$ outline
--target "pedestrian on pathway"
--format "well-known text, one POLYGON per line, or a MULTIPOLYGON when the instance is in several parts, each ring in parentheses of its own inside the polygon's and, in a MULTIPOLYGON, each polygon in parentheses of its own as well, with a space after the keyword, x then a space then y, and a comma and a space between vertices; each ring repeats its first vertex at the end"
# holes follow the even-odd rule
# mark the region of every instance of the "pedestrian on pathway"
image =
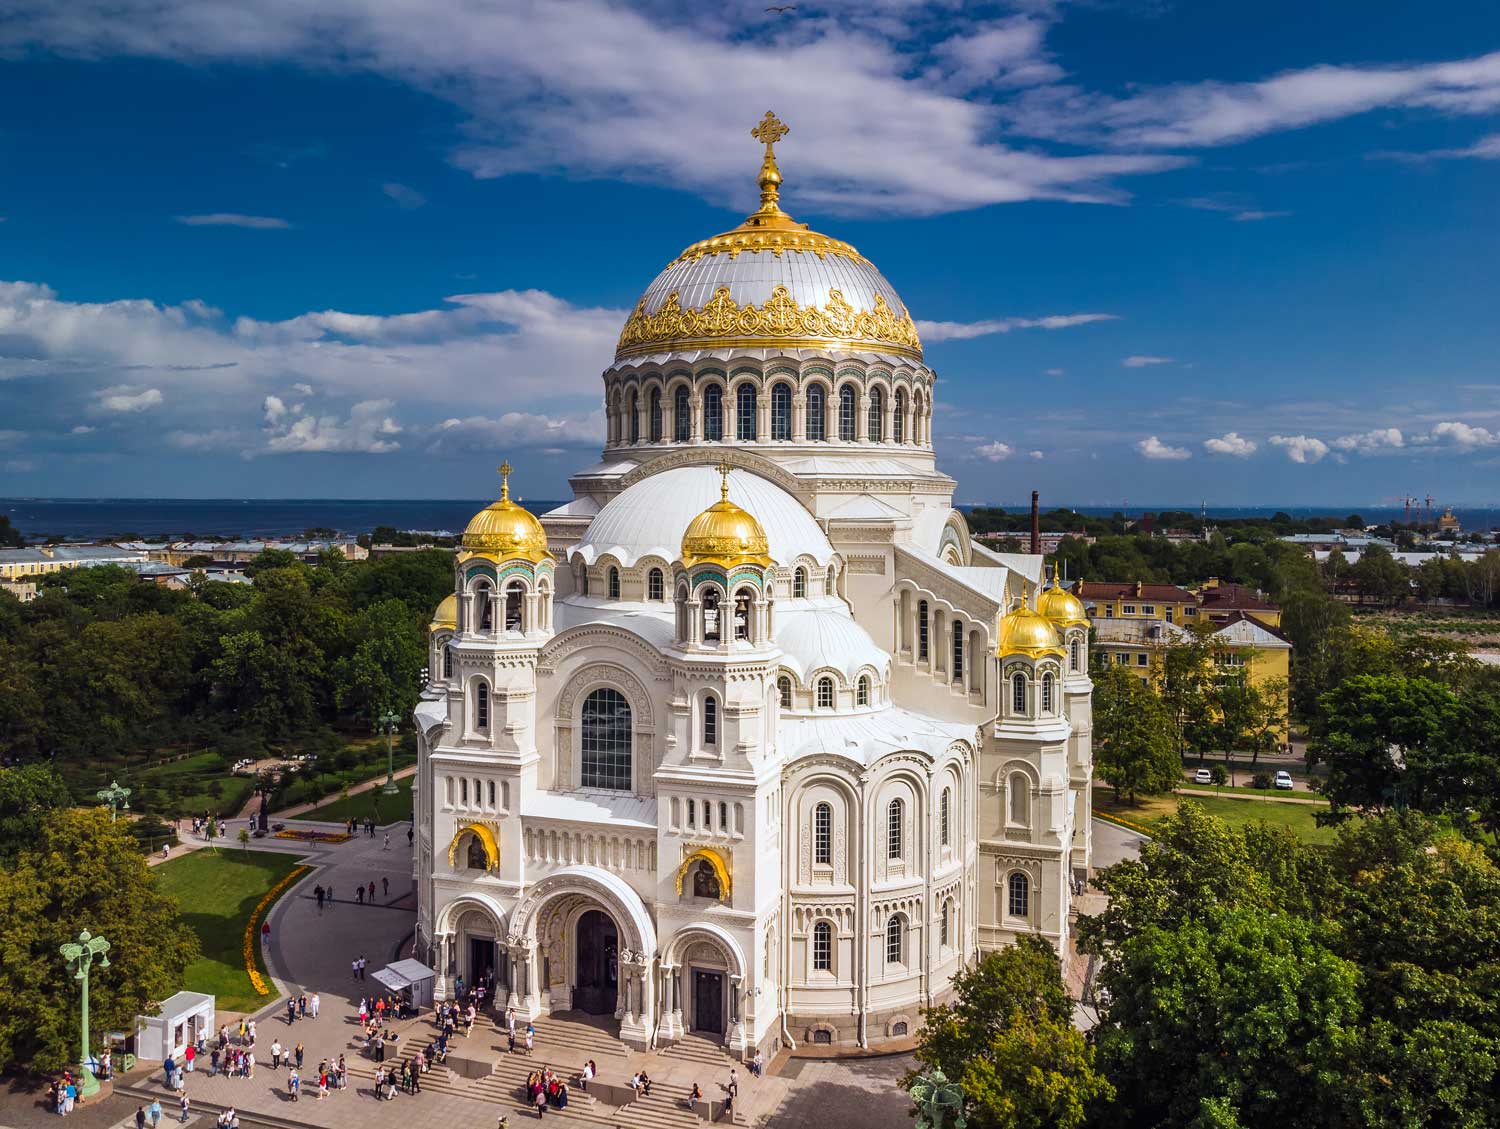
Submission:
POLYGON ((190 1100, 184 1092, 180 1099, 180 1103, 181 1115, 180 1119, 181 1123, 185 1123, 189 1120, 190 1100))
POLYGON ((321 884, 315 886, 314 893, 317 904, 318 911, 321 913, 324 907, 325 892, 321 884))
POLYGON ((293 1069, 290 1073, 288 1079, 288 1090, 291 1101, 296 1102, 299 1100, 300 1092, 300 1079, 297 1070, 293 1069))
MULTIPOLYGON (((367 1025, 369 1016, 369 1012, 368 1003, 366 997, 362 996, 359 1003, 358 1015, 360 1026, 363 1027, 367 1025)), ((356 959, 354 963, 355 967, 355 977, 358 978, 358 963, 356 959)))
POLYGON ((309 1000, 309 1007, 313 1020, 318 1017, 320 998, 318 994, 314 991, 309 1000))
POLYGON ((538 1120, 544 1116, 547 1105, 547 1098, 544 1088, 538 1088, 535 1095, 535 1104, 538 1120))
POLYGON ((263 946, 269 944, 271 935, 271 926, 268 919, 262 922, 261 933, 262 942, 263 946))
POLYGON ((294 1052, 294 1057, 298 1071, 302 1068, 304 1060, 304 1045, 299 1041, 296 1045, 294 1052))
POLYGON ((330 885, 326 887, 325 892, 329 908, 332 908, 335 898, 332 886, 330 885))
POLYGON ((508 1031, 513 1038, 516 1025, 516 1013, 514 1007, 508 1007, 506 1015, 506 1023, 508 1031))
POLYGON ((152 1129, 157 1129, 162 1115, 162 1108, 158 1100, 153 1100, 148 1109, 148 1114, 152 1129))
POLYGON ((390 835, 388 831, 384 833, 383 844, 382 850, 389 851, 390 847, 390 835))
POLYGON ((219 1048, 213 1047, 210 1053, 210 1076, 216 1076, 218 1072, 220 1055, 219 1048))
POLYGON ((364 888, 362 884, 356 887, 356 896, 357 904, 364 905, 364 888))
POLYGON ((246 1031, 249 1046, 253 1048, 255 1046, 257 1038, 256 1029, 256 1021, 252 1019, 248 1022, 246 1031))
POLYGON ((307 1008, 307 996, 305 992, 300 994, 297 1001, 298 1017, 300 1019, 306 1018, 307 1008))
POLYGON ((534 1047, 535 1029, 532 1023, 528 1022, 525 1032, 525 1041, 526 1051, 528 1055, 532 1054, 534 1047))
POLYGON ((145 1106, 138 1106, 135 1117, 136 1129, 145 1129, 147 1119, 145 1106))
POLYGON ((389 895, 389 880, 387 876, 382 876, 383 896, 388 897, 389 895))
POLYGON ((272 1062, 272 1066, 273 1070, 279 1070, 283 1053, 283 1049, 278 1040, 274 1040, 271 1046, 272 1062))
POLYGON ((414 827, 409 826, 407 833, 408 844, 409 848, 412 846, 414 835, 414 827))
POLYGON ((375 884, 372 879, 368 884, 368 897, 372 905, 375 897, 375 884))
POLYGON ((341 1051, 338 1059, 337 1070, 338 1088, 341 1090, 347 1088, 347 1068, 345 1056, 341 1051))
POLYGON ((287 1024, 290 1025, 296 1020, 296 1003, 295 999, 289 997, 286 1004, 287 1016, 287 1024))
POLYGON ((192 1072, 195 1070, 196 1048, 193 1044, 189 1043, 184 1050, 184 1058, 187 1072, 192 1072))
POLYGON ((729 1076, 729 1081, 726 1087, 727 1093, 732 1097, 737 1096, 738 1090, 738 1086, 737 1071, 732 1067, 729 1076))
POLYGON ((252 1080, 254 1075, 255 1057, 252 1051, 246 1053, 246 1077, 252 1080))
POLYGON ((360 980, 363 981, 366 979, 366 967, 367 963, 365 955, 361 954, 359 961, 360 980))

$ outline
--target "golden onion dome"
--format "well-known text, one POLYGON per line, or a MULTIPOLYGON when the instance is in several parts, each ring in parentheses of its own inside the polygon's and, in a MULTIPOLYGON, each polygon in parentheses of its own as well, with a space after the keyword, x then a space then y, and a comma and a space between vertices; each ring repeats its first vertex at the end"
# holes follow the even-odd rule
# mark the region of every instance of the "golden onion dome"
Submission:
POLYGON ((761 206, 732 230, 691 244, 669 263, 645 291, 624 326, 617 345, 616 360, 682 350, 750 348, 808 348, 824 351, 863 350, 922 360, 922 348, 914 320, 879 269, 850 244, 810 230, 782 210, 778 196, 782 180, 773 147, 789 130, 769 111, 750 134, 765 147, 759 178, 761 206))
POLYGON ((1059 626, 1069 627, 1088 623, 1087 612, 1081 600, 1059 584, 1054 566, 1052 577, 1052 586, 1042 593, 1038 600, 1038 611, 1059 626))
POLYGON ((509 499, 508 476, 512 469, 508 461, 501 465, 502 485, 501 497, 470 520, 460 540, 461 560, 479 555, 497 562, 514 559, 526 559, 536 564, 550 557, 545 532, 537 518, 525 508, 509 499))
POLYGON ((1048 654, 1063 656, 1065 652, 1056 628, 1048 617, 1029 607, 1024 601, 1001 619, 997 655, 1002 658, 1014 655, 1024 655, 1035 659, 1048 654))
POLYGON ((449 593, 439 604, 433 612, 429 627, 432 632, 443 629, 457 629, 457 595, 449 593))
POLYGON ((721 480, 721 499, 695 517, 688 526, 682 538, 681 555, 684 565, 689 567, 706 562, 715 562, 727 568, 742 564, 755 564, 765 568, 772 563, 767 535, 756 517, 728 499, 728 473, 730 468, 726 464, 720 466, 721 480))

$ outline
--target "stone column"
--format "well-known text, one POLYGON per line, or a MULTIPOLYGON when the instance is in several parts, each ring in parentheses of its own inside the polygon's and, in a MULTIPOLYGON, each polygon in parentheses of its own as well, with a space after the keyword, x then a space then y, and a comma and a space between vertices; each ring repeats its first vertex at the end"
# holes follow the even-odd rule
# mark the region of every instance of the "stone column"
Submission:
POLYGON ((702 442, 704 438, 702 407, 702 396, 698 394, 691 394, 689 400, 690 422, 690 441, 695 444, 702 442))
POLYGON ((855 423, 856 427, 856 439, 860 442, 868 442, 870 438, 868 424, 870 399, 867 392, 861 391, 857 398, 855 423))
POLYGON ((794 442, 803 443, 807 441, 806 396, 801 392, 794 394, 792 401, 792 437, 794 442))

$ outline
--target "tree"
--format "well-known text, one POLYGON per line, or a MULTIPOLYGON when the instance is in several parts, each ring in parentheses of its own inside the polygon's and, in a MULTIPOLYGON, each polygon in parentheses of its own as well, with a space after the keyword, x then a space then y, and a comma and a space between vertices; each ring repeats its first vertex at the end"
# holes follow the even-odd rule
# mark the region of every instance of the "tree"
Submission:
POLYGON ((242 851, 247 851, 251 836, 247 828, 242 827, 237 834, 237 838, 242 847, 242 851))
POLYGON ((196 938, 181 920, 177 901, 158 892, 154 876, 123 825, 111 822, 108 813, 98 809, 64 809, 48 813, 33 844, 21 853, 14 869, 0 875, 0 992, 8 1003, 0 1013, 0 1065, 54 1072, 75 1058, 78 1046, 77 984, 57 952, 83 928, 110 941, 110 968, 96 971, 89 986, 92 1031, 131 1030, 136 1015, 179 989, 187 964, 199 954, 196 938))
POLYGON ((1099 774, 1125 801, 1133 803, 1140 796, 1170 791, 1180 779, 1181 763, 1176 750, 1172 720, 1156 693, 1145 682, 1122 665, 1111 664, 1095 678, 1094 710, 1095 766, 1099 774))
POLYGON ((1172 720, 1178 754, 1182 759, 1191 753, 1199 756, 1214 743, 1210 701, 1216 682, 1212 645, 1207 638, 1207 632, 1213 629, 1193 626, 1189 638, 1165 649, 1157 676, 1157 689, 1163 705, 1172 720))
POLYGON ((1411 801, 1420 805, 1421 795, 1402 794, 1404 789, 1423 782, 1422 772, 1407 771, 1430 761, 1448 735, 1461 725, 1458 698, 1445 687, 1426 679, 1387 675, 1359 675, 1320 698, 1320 709, 1308 748, 1308 765, 1326 764, 1329 770, 1321 789, 1331 802, 1330 818, 1344 818, 1346 808, 1377 811, 1411 801))
POLYGON ((68 790, 60 777, 49 767, 40 764, 14 767, 0 767, 0 867, 8 867, 16 861, 22 850, 36 843, 43 823, 50 812, 67 807, 71 801, 68 790))
POLYGON ((1227 781, 1228 777, 1224 765, 1220 764, 1215 764, 1210 769, 1210 779, 1212 784, 1216 787, 1222 787, 1227 781))
POLYGON ((1244 670, 1227 673, 1216 680, 1209 700, 1212 707, 1213 727, 1219 748, 1229 751, 1250 751, 1253 765, 1258 763, 1259 754, 1275 749, 1286 720, 1285 700, 1286 686, 1285 680, 1275 679, 1255 683, 1244 670))
POLYGON ((1406 589, 1406 569, 1392 557, 1389 551, 1377 545, 1366 548, 1349 571, 1363 598, 1371 598, 1383 603, 1396 604, 1404 594, 1406 589))
POLYGON ((1017 945, 989 955, 953 978, 954 996, 950 1003, 928 1010, 916 1054, 919 1063, 940 1070, 965 1091, 967 1123, 977 1129, 1070 1129, 1083 1124, 1088 1107, 1109 1101, 1113 1090, 1094 1066, 1094 1050, 1072 1023, 1072 1006, 1062 981, 1059 960, 1050 945, 1040 937, 1023 936, 1017 945))
POLYGON ((426 659, 425 639, 411 611, 402 600, 386 599, 372 606, 359 615, 351 629, 351 636, 357 640, 352 653, 337 662, 334 668, 335 701, 342 709, 354 711, 370 724, 386 712, 409 713, 415 706, 420 689, 418 678, 426 659))

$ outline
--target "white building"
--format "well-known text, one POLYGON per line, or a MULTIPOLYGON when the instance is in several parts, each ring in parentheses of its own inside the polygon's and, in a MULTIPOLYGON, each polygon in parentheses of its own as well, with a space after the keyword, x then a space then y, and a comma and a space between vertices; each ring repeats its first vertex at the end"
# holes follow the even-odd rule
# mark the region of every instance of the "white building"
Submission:
POLYGON ((493 972, 502 998, 530 1017, 568 1009, 613 1016, 625 1041, 661 1045, 694 1030, 718 1037, 737 1055, 790 1042, 872 1045, 910 1034, 962 965, 1026 932, 1066 945, 1071 881, 1089 867, 1090 703, 1086 614, 1074 597, 1042 586, 1040 557, 996 554, 974 544, 930 445, 934 387, 913 322, 890 283, 850 245, 810 231, 781 212, 772 146, 781 126, 767 115, 761 208, 732 231, 686 248, 646 289, 603 376, 609 428, 602 461, 572 477, 573 501, 537 519, 503 495, 468 525, 457 559, 454 590, 433 615, 430 687, 416 710, 421 760, 416 785, 418 953, 438 970, 438 994, 493 972))

